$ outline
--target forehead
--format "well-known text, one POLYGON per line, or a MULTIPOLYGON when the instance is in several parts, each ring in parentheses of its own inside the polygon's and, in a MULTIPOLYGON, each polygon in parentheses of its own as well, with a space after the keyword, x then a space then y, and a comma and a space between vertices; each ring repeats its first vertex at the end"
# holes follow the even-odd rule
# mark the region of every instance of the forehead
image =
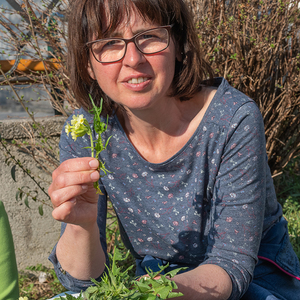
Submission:
POLYGON ((138 32, 139 31, 148 29, 156 25, 159 26, 160 24, 153 23, 152 21, 146 19, 141 17, 137 12, 133 11, 130 15, 130 19, 125 16, 118 26, 113 32, 115 34, 121 35, 128 28, 134 32, 138 32))
POLYGON ((167 25, 168 23, 163 24, 162 18, 158 12, 154 13, 155 7, 151 7, 151 1, 139 1, 145 3, 141 6, 138 1, 126 1, 105 0, 102 6, 101 13, 101 21, 100 28, 93 32, 93 36, 98 36, 98 38, 108 37, 109 36, 116 32, 122 31, 128 27, 134 27, 151 25, 155 24, 159 26, 160 25, 167 25), (115 5, 117 1, 119 5, 115 5))

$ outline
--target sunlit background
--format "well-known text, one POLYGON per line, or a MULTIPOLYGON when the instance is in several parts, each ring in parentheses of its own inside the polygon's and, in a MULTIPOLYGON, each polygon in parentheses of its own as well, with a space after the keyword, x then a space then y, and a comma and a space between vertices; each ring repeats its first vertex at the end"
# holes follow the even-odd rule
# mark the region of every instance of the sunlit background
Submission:
MULTIPOLYGON (((44 100, 47 96, 45 92, 40 90, 37 88, 33 88, 29 86, 23 86, 17 86, 17 91, 20 96, 24 95, 24 100, 27 101, 26 105, 29 109, 29 111, 34 111, 36 117, 50 116, 54 115, 54 111, 49 101, 44 100)), ((28 115, 21 105, 16 99, 17 99, 13 92, 9 86, 5 85, 6 86, 0 86, 0 120, 15 118, 24 118, 28 117, 28 115)), ((0 60, 11 60, 15 59, 16 54, 12 49, 8 49, 5 45, 1 40, 1 35, 3 38, 3 34, 0 31, 0 60)), ((4 0, 0 0, 0 9, 4 7, 8 8, 12 7, 4 0)), ((18 22, 17 18, 6 14, 7 17, 14 22, 18 22)), ((35 1, 37 3, 41 1, 35 1)))

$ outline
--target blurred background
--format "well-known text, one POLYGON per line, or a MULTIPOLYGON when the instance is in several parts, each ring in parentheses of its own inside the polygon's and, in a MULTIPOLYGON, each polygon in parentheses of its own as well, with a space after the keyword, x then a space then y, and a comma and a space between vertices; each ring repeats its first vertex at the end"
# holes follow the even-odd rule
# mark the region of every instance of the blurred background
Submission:
MULTIPOLYGON (((41 86, 36 85, 33 87, 30 85, 13 85, 20 97, 24 96, 25 101, 29 111, 35 111, 35 117, 54 116, 54 110, 52 106, 48 96, 44 88, 41 86)), ((0 86, 0 120, 11 119, 21 119, 28 118, 28 114, 16 98, 16 97, 10 86, 6 85, 4 86, 0 86)), ((3 41, 4 34, 0 31, 0 60, 12 60, 16 59, 17 52, 6 44, 3 41)), ((12 14, 8 12, 4 12, 3 15, 8 19, 15 24, 20 22, 20 17, 16 14, 12 14)), ((0 0, 0 9, 13 9, 9 2, 5 0, 0 0)), ((38 5, 42 5, 42 1, 38 0, 33 1, 38 5)))

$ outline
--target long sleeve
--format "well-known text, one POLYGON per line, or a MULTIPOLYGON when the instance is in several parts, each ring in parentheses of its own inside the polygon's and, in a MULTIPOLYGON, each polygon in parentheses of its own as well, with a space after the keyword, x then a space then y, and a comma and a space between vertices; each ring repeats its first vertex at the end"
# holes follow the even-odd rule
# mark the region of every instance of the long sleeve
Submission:
POLYGON ((210 228, 208 236, 208 244, 206 264, 218 264, 228 272, 233 282, 233 291, 230 299, 239 299, 247 289, 252 277, 257 258, 262 232, 265 211, 267 159, 265 147, 264 127, 261 115, 255 103, 249 101, 238 109, 230 121, 230 125, 226 137, 218 172, 214 186, 210 217, 210 228))
MULTIPOLYGON (((63 128, 59 145, 60 151, 60 161, 61 163, 66 160, 78 157, 86 157, 90 156, 90 149, 86 149, 90 144, 90 142, 86 136, 78 138, 75 142, 72 140, 71 136, 69 137, 64 130, 65 126, 63 128)), ((55 271, 59 279, 63 286, 72 291, 77 292, 84 290, 93 283, 89 280, 79 280, 73 277, 67 272, 63 270, 57 258, 56 253, 56 245, 55 245, 49 257, 49 259, 54 266, 55 271)), ((107 201, 107 196, 105 191, 101 185, 101 179, 100 181, 101 190, 105 195, 99 195, 98 204, 98 210, 97 223, 99 228, 100 234, 99 238, 104 252, 106 255, 106 264, 108 265, 107 247, 106 240, 106 223, 107 201)), ((92 124, 92 120, 91 116, 82 109, 78 111, 74 111, 74 114, 83 113, 90 124, 92 124)), ((61 230, 61 236, 65 229, 66 225, 65 223, 62 223, 61 230)), ((67 120, 65 125, 69 122, 72 116, 67 120)), ((95 280, 100 280, 101 276, 95 280)))

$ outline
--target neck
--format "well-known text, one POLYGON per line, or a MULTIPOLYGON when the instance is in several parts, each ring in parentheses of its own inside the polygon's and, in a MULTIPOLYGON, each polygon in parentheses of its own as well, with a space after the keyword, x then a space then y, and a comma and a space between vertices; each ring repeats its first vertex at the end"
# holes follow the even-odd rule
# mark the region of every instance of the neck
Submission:
POLYGON ((136 111, 128 110, 120 117, 122 125, 126 133, 129 137, 135 135, 136 135, 145 140, 149 140, 149 143, 157 138, 164 136, 178 136, 182 134, 186 126, 190 121, 182 109, 184 105, 178 100, 169 98, 171 99, 167 102, 164 102, 158 107, 151 108, 146 110, 140 110, 136 111))
POLYGON ((124 113, 118 115, 120 121, 130 141, 143 158, 153 163, 158 163, 163 162, 178 152, 188 141, 198 127, 209 104, 214 94, 211 90, 206 89, 188 101, 181 102, 173 98, 169 98, 168 101, 164 101, 157 107, 136 111, 128 110, 124 113))

